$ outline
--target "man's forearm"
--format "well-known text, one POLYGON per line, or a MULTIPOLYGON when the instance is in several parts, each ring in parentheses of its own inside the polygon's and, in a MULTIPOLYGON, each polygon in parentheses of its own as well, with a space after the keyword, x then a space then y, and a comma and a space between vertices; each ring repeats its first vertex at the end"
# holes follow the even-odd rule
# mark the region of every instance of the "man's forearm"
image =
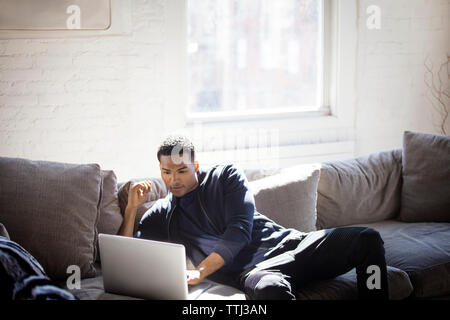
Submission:
POLYGON ((124 236, 132 237, 133 235, 135 218, 137 209, 136 208, 132 208, 127 206, 125 210, 124 218, 118 234, 124 236))
POLYGON ((197 270, 199 270, 201 279, 205 279, 205 278, 219 269, 223 266, 225 262, 223 258, 218 254, 215 252, 213 252, 207 257, 197 266, 197 270))

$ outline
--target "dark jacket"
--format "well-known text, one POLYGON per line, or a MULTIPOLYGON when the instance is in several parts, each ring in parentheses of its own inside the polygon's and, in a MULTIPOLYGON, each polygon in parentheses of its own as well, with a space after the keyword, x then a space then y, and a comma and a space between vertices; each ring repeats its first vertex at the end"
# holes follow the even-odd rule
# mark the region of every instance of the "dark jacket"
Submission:
POLYGON ((3 236, 0 236, 0 301, 9 300, 77 300, 77 298, 70 292, 57 286, 57 284, 47 276, 39 262, 27 251, 17 243, 3 236))
MULTIPOLYGON (((248 261, 250 254, 256 250, 267 250, 274 247, 288 234, 293 230, 284 228, 265 216, 256 211, 253 194, 249 187, 248 182, 242 170, 234 165, 216 165, 206 170, 199 169, 198 173, 199 183, 199 190, 198 195, 201 208, 213 228, 221 237, 215 251, 225 260, 225 269, 232 264, 244 266, 248 261)), ((157 201, 144 215, 139 224, 135 237, 164 241, 171 241, 173 237, 171 233, 176 232, 171 226, 171 218, 177 204, 177 198, 170 192, 165 198, 157 201)), ((234 272, 239 270, 228 270, 234 272)))

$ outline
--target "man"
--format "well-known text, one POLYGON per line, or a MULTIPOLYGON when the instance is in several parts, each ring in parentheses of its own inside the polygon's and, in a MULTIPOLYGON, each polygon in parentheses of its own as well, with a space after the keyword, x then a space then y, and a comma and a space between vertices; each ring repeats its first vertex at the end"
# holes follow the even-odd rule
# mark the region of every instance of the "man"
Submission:
MULTIPOLYGON (((283 227, 256 211, 253 197, 244 173, 234 165, 217 165, 207 170, 200 169, 195 157, 194 146, 186 137, 168 137, 160 146, 157 155, 160 164, 161 176, 169 191, 167 197, 159 200, 143 215, 134 237, 185 244, 187 254, 197 268, 188 272, 188 284, 198 284, 207 277, 215 281, 234 286, 242 290, 249 299, 295 299, 295 292, 307 283, 335 277, 356 267, 359 298, 388 299, 387 276, 383 242, 378 232, 370 228, 360 227, 345 227, 322 230, 306 233, 283 227), (374 267, 379 273, 378 285, 368 285, 374 267)), ((132 236, 137 207, 144 203, 151 188, 151 182, 143 181, 130 186, 128 201, 120 234, 126 236, 132 236)))

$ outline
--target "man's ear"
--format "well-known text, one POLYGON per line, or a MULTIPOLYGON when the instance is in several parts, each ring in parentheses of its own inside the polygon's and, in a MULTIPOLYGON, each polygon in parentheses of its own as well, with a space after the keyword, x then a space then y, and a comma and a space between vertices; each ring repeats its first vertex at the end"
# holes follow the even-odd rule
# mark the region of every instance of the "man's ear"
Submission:
POLYGON ((195 160, 194 162, 195 172, 197 172, 199 168, 199 164, 198 161, 195 160))

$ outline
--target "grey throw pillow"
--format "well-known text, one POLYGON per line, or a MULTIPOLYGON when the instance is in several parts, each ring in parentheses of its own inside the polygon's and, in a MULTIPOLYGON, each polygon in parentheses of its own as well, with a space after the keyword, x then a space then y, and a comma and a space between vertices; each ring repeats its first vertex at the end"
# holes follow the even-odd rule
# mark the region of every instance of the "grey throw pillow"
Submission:
POLYGON ((322 163, 320 179, 318 186, 317 215, 317 227, 321 229, 360 223, 369 223, 383 220, 392 219, 398 215, 400 207, 401 181, 401 148, 372 154, 351 159, 330 161, 322 163))
POLYGON ((450 136, 419 133, 409 131, 405 131, 403 139, 403 184, 401 196, 401 203, 400 220, 407 222, 450 222, 450 136))
POLYGON ((311 164, 309 165, 301 165, 281 170, 281 172, 277 174, 253 181, 249 182, 250 188, 254 194, 256 210, 265 215, 279 224, 288 228, 293 228, 303 232, 307 232, 316 230, 316 210, 317 188, 320 172, 320 164, 311 164))
POLYGON ((98 164, 73 164, 44 161, 34 161, 25 159, 0 157, 0 219, 7 229, 12 240, 18 243, 34 256, 43 267, 46 273, 53 279, 64 279, 68 278, 67 268, 71 265, 77 265, 80 269, 82 278, 96 276, 96 271, 94 265, 96 250, 97 225, 99 214, 100 197, 102 185, 101 171, 98 164))

